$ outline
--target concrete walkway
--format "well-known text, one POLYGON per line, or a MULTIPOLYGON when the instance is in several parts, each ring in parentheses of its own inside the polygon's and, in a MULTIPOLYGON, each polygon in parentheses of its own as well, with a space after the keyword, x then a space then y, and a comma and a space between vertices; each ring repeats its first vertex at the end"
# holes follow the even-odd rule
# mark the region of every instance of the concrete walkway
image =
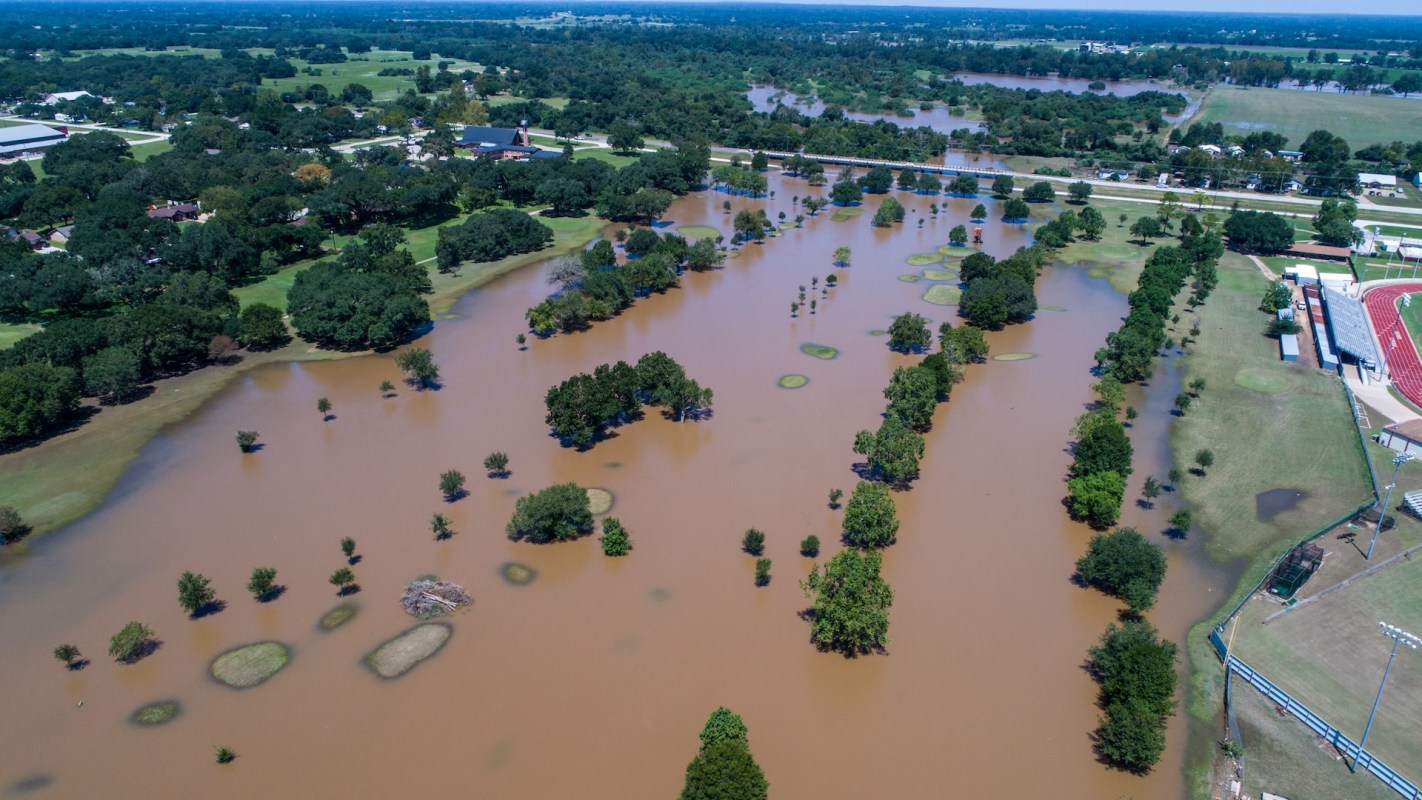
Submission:
POLYGON ((1354 394, 1359 402, 1363 403, 1376 413, 1386 418, 1386 422, 1375 418, 1371 420, 1374 431, 1378 430, 1386 424, 1421 419, 1422 417, 1391 395, 1386 384, 1375 380, 1364 386, 1355 369, 1344 369, 1344 382, 1354 394))

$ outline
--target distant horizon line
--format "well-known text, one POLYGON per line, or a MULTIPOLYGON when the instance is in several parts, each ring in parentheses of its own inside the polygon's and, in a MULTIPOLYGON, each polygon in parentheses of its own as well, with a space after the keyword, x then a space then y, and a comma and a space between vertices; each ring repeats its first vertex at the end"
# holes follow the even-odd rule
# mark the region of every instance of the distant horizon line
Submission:
MULTIPOLYGON (((998 11, 1009 10, 1117 14, 1170 14, 1187 13, 1228 16, 1285 17, 1360 17, 1416 19, 1422 16, 1422 8, 1410 13, 1393 9, 1393 0, 1363 0, 1364 10, 1341 10, 1330 6, 1326 9, 1300 10, 1241 9, 1234 7, 1251 0, 1167 0, 1171 7, 1140 8, 1137 0, 1115 0, 1116 4, 1094 5, 1104 0, 975 0, 969 3, 937 2, 930 0, 810 0, 662 0, 298 0, 281 4, 290 6, 359 4, 366 5, 450 5, 483 6, 488 5, 566 8, 595 5, 604 7, 622 5, 647 6, 722 6, 729 7, 778 6, 923 10, 998 11), (1370 1, 1390 6, 1386 11, 1367 6, 1370 1), (1216 3, 1230 5, 1229 9, 1214 7, 1216 3), (1093 5, 1076 5, 1077 1, 1093 5)), ((89 4, 123 5, 129 0, 30 0, 29 4, 22 0, 15 5, 66 5, 89 4)), ((254 4, 278 4, 281 0, 189 0, 189 5, 254 4)), ((1302 3, 1319 2, 1324 0, 1297 0, 1302 3)), ((1280 0, 1253 0, 1272 4, 1280 0)))

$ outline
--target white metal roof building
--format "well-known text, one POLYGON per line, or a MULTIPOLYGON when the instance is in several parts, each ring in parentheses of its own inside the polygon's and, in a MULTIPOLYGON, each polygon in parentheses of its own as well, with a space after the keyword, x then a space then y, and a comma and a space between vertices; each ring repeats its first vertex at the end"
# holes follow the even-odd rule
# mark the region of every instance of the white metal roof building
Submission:
POLYGON ((1397 188, 1397 180, 1396 176, 1388 174, 1362 173, 1358 173, 1358 184, 1364 187, 1376 189, 1385 188, 1397 188))
POLYGON ((9 157, 40 152, 45 148, 66 140, 68 135, 64 130, 41 124, 27 124, 9 127, 0 127, 0 157, 9 157))

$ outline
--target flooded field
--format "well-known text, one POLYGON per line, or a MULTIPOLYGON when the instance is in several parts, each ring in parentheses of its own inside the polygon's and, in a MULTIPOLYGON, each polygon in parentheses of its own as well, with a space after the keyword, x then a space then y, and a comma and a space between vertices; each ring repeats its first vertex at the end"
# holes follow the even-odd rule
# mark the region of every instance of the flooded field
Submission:
MULTIPOLYGON (((810 568, 797 543, 813 532, 836 552, 841 514, 826 507, 828 489, 854 487, 853 433, 877 426, 891 370, 908 361, 871 333, 907 309, 941 322, 955 311, 920 299, 931 283, 901 281, 910 255, 933 252, 976 201, 899 195, 909 218, 899 229, 871 229, 868 215, 835 222, 828 212, 660 295, 582 333, 515 345, 525 310, 548 292, 540 270, 516 272, 465 298, 424 340, 443 370, 443 389, 382 398, 379 383, 400 377, 392 355, 258 369, 147 446, 102 507, 69 528, 30 542, 31 557, 0 573, 5 724, 0 731, 0 793, 37 797, 389 797, 439 793, 516 798, 674 797, 708 712, 723 704, 744 716, 775 797, 922 797, 1183 798, 1184 719, 1173 718, 1166 760, 1145 779, 1106 770, 1092 758, 1096 687, 1080 666, 1120 604, 1069 580, 1090 533, 1062 509, 1069 426, 1089 400, 1091 355, 1126 310, 1125 298, 1080 266, 1050 267, 1037 284, 1042 310, 1031 323, 988 335, 994 353, 1035 353, 1035 358, 975 365, 934 420, 919 481, 896 497, 902 529, 884 564, 895 593, 888 654, 849 659, 812 648, 799 583, 810 568), (716 394, 711 419, 673 424, 653 412, 584 453, 560 447, 543 423, 545 390, 573 373, 663 349, 716 394), (595 538, 546 546, 510 542, 502 532, 518 495, 567 480, 610 490, 635 547, 627 558, 605 559, 595 538), (453 633, 433 657, 398 678, 377 678, 361 659, 414 624, 398 602, 407 582, 426 573, 464 584, 476 604, 447 618, 453 633), (290 664, 257 687, 233 690, 208 676, 211 659, 236 646, 265 640, 290 646, 290 664), (135 665, 117 665, 103 654, 109 637, 131 619, 151 625, 163 645, 135 665), (209 575, 227 609, 195 621, 179 610, 175 582, 184 569, 209 575), (789 316, 799 287, 831 273, 831 251, 847 244, 854 256, 814 315, 789 316), (739 537, 750 526, 766 531, 773 580, 757 589, 739 537), (259 605, 242 588, 253 566, 276 566, 284 595, 259 605), (357 594, 340 599, 326 578, 345 563, 338 541, 355 538, 357 594), (180 704, 173 721, 143 728, 128 719, 141 706, 170 699, 180 704), (470 475, 469 496, 446 504, 436 484, 448 468, 470 475), (510 454, 510 478, 486 479, 479 463, 495 449, 510 454), (67 641, 94 663, 69 673, 49 653, 67 641), (243 456, 232 438, 239 428, 261 431, 262 450, 243 456), (537 571, 528 585, 506 583, 499 570, 512 561, 537 571), (428 523, 435 511, 450 516, 454 536, 436 542, 428 523), (317 623, 343 601, 357 613, 330 631, 317 623), (808 342, 838 349, 828 361, 800 352, 808 342), (218 745, 237 752, 232 765, 212 763, 218 745), (315 400, 330 397, 335 419, 323 423, 315 400), (778 385, 787 373, 809 378, 799 389, 778 385), (934 200, 949 209, 918 228, 934 200)), ((1150 510, 1129 506, 1124 518, 1170 550, 1171 569, 1152 620, 1174 641, 1224 597, 1234 579, 1198 556, 1199 542, 1161 537, 1171 495, 1150 510)), ((1168 411, 1179 384, 1167 359, 1140 407, 1130 499, 1146 475, 1166 472, 1168 411)), ((719 193, 679 199, 668 218, 731 233, 719 193)), ((796 215, 790 197, 810 191, 803 182, 771 176, 775 198, 731 202, 796 215)), ((1029 239, 1022 227, 986 223, 986 248, 1001 257, 1029 239)))
POLYGON ((1149 91, 1172 92, 1172 83, 1161 81, 1141 80, 1103 81, 1106 88, 1102 90, 1092 90, 1088 87, 1093 81, 1087 78, 1062 77, 1057 75, 1029 76, 1005 75, 986 73, 963 72, 954 74, 953 78, 967 85, 988 84, 1004 88, 1029 90, 1034 89, 1045 92, 1060 91, 1076 94, 1086 93, 1113 94, 1124 98, 1149 91))
MULTIPOLYGON (((891 113, 870 113, 851 111, 843 111, 845 118, 871 123, 881 120, 892 122, 902 127, 929 127, 940 133, 947 134, 960 128, 975 132, 985 130, 982 123, 951 114, 947 106, 935 104, 931 110, 913 109, 912 115, 905 116, 891 113)), ((758 86, 747 91, 745 95, 757 112, 772 112, 779 103, 810 117, 817 117, 825 110, 826 104, 817 98, 806 97, 770 86, 758 86)))

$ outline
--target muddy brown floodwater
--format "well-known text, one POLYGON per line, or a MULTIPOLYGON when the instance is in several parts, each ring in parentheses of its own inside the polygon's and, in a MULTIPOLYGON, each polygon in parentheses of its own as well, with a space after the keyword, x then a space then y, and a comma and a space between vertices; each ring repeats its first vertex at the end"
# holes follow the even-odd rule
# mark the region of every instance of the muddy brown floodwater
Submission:
MULTIPOLYGON (((5 676, 0 789, 38 797, 386 797, 444 793, 511 798, 674 797, 708 712, 723 704, 744 715, 776 798, 925 797, 1182 798, 1183 719, 1172 720, 1167 758, 1148 778, 1109 771, 1092 758, 1096 687, 1081 667, 1086 650, 1117 615, 1119 604, 1069 581, 1090 531, 1068 520, 1061 505, 1068 429, 1089 398, 1091 355, 1125 310, 1124 298, 1077 266, 1049 267, 1038 284, 1041 303, 1065 308, 989 337, 994 353, 1036 353, 1036 359, 975 365, 936 417, 919 481, 896 497, 902 530, 884 565, 895 592, 889 654, 847 659, 812 648, 799 586, 811 563, 796 551, 811 532, 837 551, 839 513, 826 507, 827 490, 854 486, 854 431, 877 425, 892 368, 909 362, 871 334, 906 309, 948 320, 954 311, 919 299, 929 284, 900 282, 908 255, 933 251, 976 202, 898 195, 911 210, 901 229, 871 229, 868 216, 835 222, 828 213, 740 256, 587 332, 515 346, 524 310, 547 292, 540 269, 514 273, 469 296, 425 340, 443 369, 444 388, 381 399, 378 383, 399 378, 392 355, 257 369, 147 446, 102 506, 71 527, 31 542, 31 557, 0 574, 0 672, 5 676), (713 419, 675 424, 652 414, 584 453, 559 447, 543 423, 545 389, 575 372, 664 349, 716 393, 713 419), (518 494, 567 480, 610 489, 636 548, 626 559, 603 558, 595 538, 544 546, 508 542, 502 530, 518 494), (399 679, 379 680, 360 663, 368 651, 411 625, 398 600, 407 581, 428 573, 465 584, 477 603, 452 619, 453 635, 440 653, 399 679), (206 676, 209 660, 236 644, 269 640, 290 644, 291 664, 260 686, 235 692, 206 676), (326 577, 342 564, 340 537, 357 539, 358 615, 331 633, 316 624, 339 601, 326 577), (102 655, 110 635, 130 619, 153 626, 163 646, 138 664, 120 667, 102 655), (187 569, 210 575, 227 609, 193 622, 178 609, 174 582, 187 569), (851 245, 854 262, 814 315, 788 316, 799 285, 827 275, 835 246, 851 245), (739 537, 751 525, 766 531, 774 581, 758 590, 739 537), (274 565, 286 594, 260 606, 243 589, 250 569, 274 565), (182 704, 172 723, 142 729, 127 720, 140 705, 169 698, 182 704), (438 473, 454 467, 471 476, 469 497, 446 505, 437 489, 438 473), (75 642, 94 663, 67 673, 49 655, 60 642, 75 642), (505 584, 497 570, 508 560, 534 566, 539 577, 527 587, 505 584), (494 449, 511 454, 511 478, 487 480, 479 464, 494 449), (263 450, 243 457, 232 440, 236 429, 260 430, 263 450), (436 510, 451 516, 455 536, 435 542, 427 522, 436 510), (840 349, 826 362, 798 351, 808 341, 840 349), (337 419, 322 423, 314 400, 330 397, 337 419), (784 373, 808 375, 804 388, 779 389, 784 373), (212 763, 219 744, 239 755, 227 768, 212 763), (918 229, 933 199, 949 210, 918 229)), ((1231 578, 1199 558, 1197 542, 1164 542, 1168 495, 1158 510, 1128 509, 1125 518, 1169 547, 1172 567, 1153 621, 1175 641, 1223 597, 1231 578)), ((1146 473, 1164 474, 1173 366, 1167 361, 1142 407, 1131 496, 1146 473)), ((679 199, 669 218, 730 231, 719 193, 679 199)), ((789 198, 809 191, 803 182, 772 176, 776 198, 732 202, 795 214, 789 198)), ((987 248, 1001 257, 1028 238, 1018 226, 986 224, 987 248)))

